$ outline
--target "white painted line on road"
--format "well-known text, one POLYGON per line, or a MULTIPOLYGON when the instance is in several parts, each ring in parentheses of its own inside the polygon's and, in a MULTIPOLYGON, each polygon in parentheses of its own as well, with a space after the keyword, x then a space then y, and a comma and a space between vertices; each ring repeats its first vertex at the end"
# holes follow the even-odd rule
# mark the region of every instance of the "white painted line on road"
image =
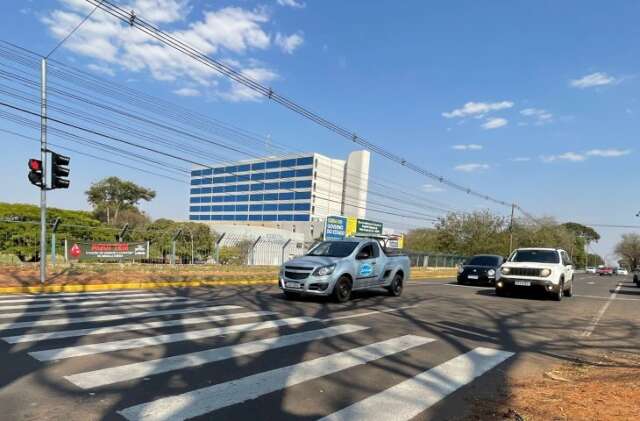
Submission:
POLYGON ((591 282, 587 282, 587 284, 591 285, 595 285, 595 282, 593 281, 589 281, 591 282))
POLYGON ((379 310, 364 312, 353 314, 322 319, 322 321, 331 321, 362 317, 377 314, 394 312, 418 307, 418 305, 410 305, 396 308, 379 310))
POLYGON ((249 400, 289 387, 354 367, 434 341, 434 339, 410 335, 406 335, 300 363, 286 367, 263 372, 239 379, 195 390, 179 395, 164 398, 130 407, 117 412, 129 420, 154 420, 173 421, 182 420, 206 414, 213 411, 249 400))
POLYGON ((196 367, 209 363, 217 362, 246 355, 255 354, 298 344, 356 332, 368 329, 369 327, 347 324, 327 328, 249 342, 180 355, 135 363, 66 376, 64 377, 77 386, 84 389, 94 388, 119 382, 131 380, 186 368, 196 367))
POLYGON ((455 287, 464 288, 470 288, 478 290, 481 289, 494 289, 494 287, 492 286, 483 286, 477 285, 479 286, 469 285, 464 285, 449 283, 445 283, 447 284, 443 284, 443 285, 455 287))
MULTIPOLYGON (((12 329, 39 327, 46 327, 56 325, 65 325, 82 323, 111 321, 136 318, 188 314, 201 312, 230 310, 241 309, 241 306, 233 305, 221 305, 219 306, 200 307, 188 308, 173 308, 169 309, 128 313, 112 314, 104 315, 69 318, 68 317, 51 319, 22 322, 14 322, 0 323, 0 331, 12 329)), ((185 301, 177 303, 180 305, 200 303, 191 301, 185 301)), ((120 309, 139 309, 140 305, 135 307, 120 307, 120 309)), ((84 309, 81 311, 85 312, 88 310, 84 309)), ((168 305, 175 305, 173 302, 168 305)), ((108 307, 107 309, 113 309, 108 307)))
POLYGON ((97 354, 115 351, 131 349, 183 341, 187 341, 207 338, 224 335, 231 333, 243 332, 309 323, 319 320, 311 317, 295 317, 291 318, 213 328, 208 329, 137 338, 100 343, 66 347, 40 351, 30 352, 30 355, 40 361, 46 361, 97 354))
POLYGON ((183 319, 155 321, 147 322, 141 321, 114 326, 60 331, 29 334, 4 337, 0 338, 6 342, 11 343, 17 343, 48 340, 91 335, 104 334, 147 329, 189 325, 202 323, 228 321, 237 319, 276 315, 277 313, 270 311, 253 311, 248 312, 219 315, 213 315, 183 319))
MULTIPOLYGON (((164 300, 174 300, 179 301, 188 299, 187 297, 173 296, 161 294, 146 298, 139 298, 123 300, 113 299, 108 300, 82 301, 71 301, 48 303, 27 304, 13 305, 0 305, 0 311, 11 310, 21 310, 39 308, 50 308, 54 309, 58 308, 77 307, 83 307, 106 304, 121 304, 140 303, 164 300)), ((30 312, 24 312, 25 315, 30 312)))
MULTIPOLYGON (((611 298, 612 297, 607 297, 588 295, 578 295, 574 294, 573 296, 575 297, 584 298, 596 299, 601 300, 610 300, 611 298)), ((640 301, 640 298, 624 298, 616 296, 617 297, 612 300, 617 301, 640 301)))
POLYGON ((53 293, 31 294, 21 294, 17 295, 13 294, 10 295, 0 296, 0 302, 13 300, 15 298, 33 298, 56 297, 88 296, 99 295, 105 296, 107 297, 112 296, 116 296, 122 294, 128 294, 137 292, 141 293, 145 293, 149 291, 148 289, 129 289, 125 290, 99 291, 91 292, 53 293))
POLYGON ((617 294, 621 287, 622 286, 618 285, 605 304, 601 308, 589 325, 585 330, 582 335, 584 337, 589 337, 593 332, 613 300, 616 300, 617 294))
POLYGON ((117 305, 98 307, 64 308, 60 308, 48 310, 36 311, 27 311, 16 313, 0 313, 0 319, 7 318, 45 316, 60 314, 65 314, 82 313, 102 311, 106 310, 111 311, 122 309, 147 307, 156 305, 160 302, 171 302, 176 305, 195 304, 199 304, 202 302, 198 300, 189 300, 183 297, 159 297, 146 299, 143 302, 138 304, 136 299, 125 303, 117 303, 117 305), (136 306, 131 306, 134 302, 136 306))
POLYGON ((513 353, 480 347, 450 360, 386 390, 356 403, 319 420, 322 421, 349 421, 353 420, 384 421, 392 419, 398 421, 412 419, 450 394, 514 355, 513 353))
POLYGON ((55 304, 74 304, 80 302, 92 302, 92 300, 110 299, 109 301, 117 301, 124 298, 137 298, 166 296, 173 296, 167 294, 155 292, 146 292, 144 293, 122 294, 111 296, 105 296, 73 297, 39 297, 39 296, 28 298, 12 299, 0 300, 0 310, 8 308, 7 305, 23 303, 37 303, 37 306, 23 304, 24 307, 32 308, 37 307, 46 307, 55 304))

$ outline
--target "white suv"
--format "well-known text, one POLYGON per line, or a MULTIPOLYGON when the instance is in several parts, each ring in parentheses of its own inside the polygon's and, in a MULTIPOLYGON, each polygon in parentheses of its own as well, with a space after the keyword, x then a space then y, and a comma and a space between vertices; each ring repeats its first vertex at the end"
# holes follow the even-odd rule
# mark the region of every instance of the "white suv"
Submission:
POLYGON ((561 300, 563 296, 572 297, 573 279, 574 273, 573 264, 567 252, 561 249, 549 248, 521 248, 515 250, 501 267, 501 278, 496 284, 496 295, 505 296, 509 292, 517 289, 521 290, 542 289, 557 301, 561 300))

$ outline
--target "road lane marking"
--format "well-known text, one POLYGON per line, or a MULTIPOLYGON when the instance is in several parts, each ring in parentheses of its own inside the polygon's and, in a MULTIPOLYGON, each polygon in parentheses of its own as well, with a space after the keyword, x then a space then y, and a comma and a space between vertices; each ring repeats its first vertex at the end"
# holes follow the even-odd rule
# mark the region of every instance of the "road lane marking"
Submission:
MULTIPOLYGON (((574 297, 585 298, 597 299, 602 300, 610 300, 611 298, 612 297, 607 297, 588 295, 575 295, 574 293, 574 297)), ((615 296, 617 297, 612 300, 619 301, 640 301, 640 298, 624 298, 615 296)))
POLYGON ((184 319, 153 321, 147 322, 140 321, 113 326, 102 327, 39 333, 11 336, 0 338, 6 342, 14 344, 17 343, 48 340, 91 335, 114 333, 120 332, 179 326, 185 326, 202 323, 228 321, 237 319, 276 315, 276 312, 268 311, 253 311, 248 312, 219 315, 211 315, 184 319))
POLYGON ((404 306, 390 309, 378 310, 347 315, 342 316, 338 316, 322 319, 321 320, 326 322, 329 321, 343 320, 346 319, 362 317, 370 315, 386 313, 394 312, 418 307, 418 305, 410 305, 408 306, 404 306))
MULTIPOLYGON (((174 308, 163 310, 146 311, 140 312, 102 315, 71 318, 61 318, 21 322, 16 322, 0 323, 0 331, 23 328, 42 327, 46 327, 54 325, 64 325, 95 322, 100 322, 147 317, 152 317, 170 315, 188 314, 201 312, 233 310, 242 308, 241 306, 233 305, 214 306, 189 308, 174 308)), ((178 302, 179 305, 198 303, 189 301, 187 302, 178 302)), ((130 308, 137 309, 140 307, 122 307, 122 309, 128 309, 130 308)))
POLYGON ((125 298, 137 298, 167 296, 171 297, 172 295, 156 292, 146 292, 144 293, 122 294, 111 296, 70 297, 38 297, 15 299, 0 300, 0 310, 8 308, 8 305, 24 303, 21 306, 28 308, 41 307, 45 307, 57 304, 71 304, 89 302, 93 302, 90 300, 111 299, 108 301, 116 301, 125 298), (28 303, 35 303, 38 305, 32 305, 28 303), (47 302, 51 304, 46 304, 47 302))
POLYGON ((514 355, 513 353, 480 347, 450 360, 386 390, 367 398, 321 419, 320 421, 349 421, 353 420, 384 421, 392 419, 398 421, 412 419, 447 396, 514 355))
POLYGON ((249 342, 169 357, 135 363, 66 376, 64 377, 77 386, 84 389, 94 388, 119 382, 142 378, 149 376, 186 368, 196 367, 209 363, 217 362, 242 356, 259 353, 322 339, 369 329, 369 327, 347 324, 327 328, 249 342))
POLYGON ((203 415, 221 408, 247 401, 276 391, 354 367, 434 341, 434 339, 411 335, 407 335, 375 343, 277 369, 271 370, 223 383, 133 406, 117 412, 129 420, 153 420, 176 421, 203 415))
POLYGON ((224 335, 231 333, 243 332, 274 328, 282 326, 290 326, 318 321, 318 319, 310 317, 294 317, 292 318, 282 319, 212 328, 193 331, 144 337, 99 343, 58 348, 40 351, 31 352, 28 354, 40 361, 48 361, 83 356, 144 347, 183 341, 187 341, 207 338, 224 335))
POLYGON ((181 297, 159 297, 146 299, 143 303, 138 303, 134 301, 130 301, 125 303, 117 303, 117 305, 100 307, 78 308, 60 308, 51 310, 33 311, 28 311, 16 313, 0 313, 0 319, 9 318, 43 316, 62 314, 84 313, 102 311, 124 310, 132 308, 137 308, 153 306, 157 305, 160 302, 171 302, 176 305, 197 304, 202 302, 198 300, 191 300, 181 297), (137 304, 134 306, 130 305, 133 303, 137 304))
POLYGON ((601 308, 592 320, 588 327, 585 330, 582 335, 584 337, 589 337, 593 332, 597 326, 599 322, 604 315, 606 311, 611 304, 616 298, 617 294, 621 287, 621 285, 618 285, 607 301, 601 308))

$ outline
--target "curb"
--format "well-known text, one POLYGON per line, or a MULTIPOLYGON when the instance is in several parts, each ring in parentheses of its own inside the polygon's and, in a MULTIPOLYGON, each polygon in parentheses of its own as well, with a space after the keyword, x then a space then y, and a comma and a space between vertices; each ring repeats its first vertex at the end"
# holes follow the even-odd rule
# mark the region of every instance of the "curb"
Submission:
MULTIPOLYGON (((137 289, 178 288, 216 286, 228 286, 275 285, 279 282, 276 280, 215 280, 213 281, 177 281, 155 282, 139 282, 125 283, 103 284, 74 284, 60 285, 28 286, 0 287, 0 294, 24 294, 51 293, 74 292, 93 292, 119 290, 137 289)), ((445 275, 436 275, 425 278, 410 278, 411 281, 427 281, 430 279, 437 279, 450 278, 453 276, 445 275)))

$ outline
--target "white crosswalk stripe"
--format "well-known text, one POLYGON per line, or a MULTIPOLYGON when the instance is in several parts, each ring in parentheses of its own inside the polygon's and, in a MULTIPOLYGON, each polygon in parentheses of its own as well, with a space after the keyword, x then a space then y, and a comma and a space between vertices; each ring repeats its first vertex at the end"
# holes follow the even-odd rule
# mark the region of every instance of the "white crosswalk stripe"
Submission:
MULTIPOLYGON (((101 322, 146 317, 153 317, 169 315, 177 315, 197 313, 201 312, 218 311, 241 309, 241 306, 233 305, 222 305, 218 306, 198 307, 159 310, 102 315, 70 318, 69 317, 23 322, 16 322, 0 323, 0 331, 4 330, 37 327, 43 327, 75 324, 93 322, 101 322)), ((180 305, 198 303, 191 301, 177 303, 180 305)))
POLYGON ((472 381, 489 370, 511 357, 514 353, 485 348, 477 348, 467 353, 456 357, 440 365, 375 395, 371 396, 348 407, 323 418, 319 421, 349 421, 353 420, 384 421, 391 419, 399 421, 412 419, 453 392, 472 381))
POLYGON ((84 292, 75 292, 67 293, 63 292, 55 293, 47 293, 25 294, 8 295, 0 297, 0 302, 11 301, 15 299, 32 298, 66 297, 80 296, 81 297, 98 295, 108 297, 114 297, 123 294, 128 294, 137 292, 141 293, 145 293, 149 291, 148 289, 129 289, 125 290, 106 291, 84 292))
POLYGON ((145 322, 141 321, 133 323, 97 328, 91 328, 30 334, 2 337, 1 339, 9 343, 17 343, 35 341, 40 341, 90 335, 104 334, 148 329, 178 326, 185 326, 202 323, 228 321, 237 319, 276 315, 277 313, 269 311, 254 311, 250 312, 237 313, 222 315, 214 315, 182 319, 145 322))
MULTIPOLYGON (((41 307, 56 304, 66 303, 89 302, 93 300, 102 300, 106 298, 110 299, 111 301, 126 298, 140 298, 149 297, 168 296, 167 294, 156 292, 148 292, 144 293, 139 293, 121 294, 110 296, 100 295, 102 296, 76 297, 44 297, 36 296, 28 298, 20 298, 0 300, 0 310, 5 308, 9 305, 23 304, 36 303, 36 304, 43 303, 41 307)), ((24 307, 33 307, 32 304, 24 307)))
POLYGON ((168 397, 130 407, 117 412, 129 420, 182 420, 202 415, 215 410, 256 398, 275 391, 357 366, 431 342, 434 339, 411 335, 407 335, 375 343, 281 368, 267 371, 235 380, 188 392, 180 395, 168 397))
POLYGON ((146 337, 129 339, 124 340, 83 345, 31 352, 29 354, 33 357, 41 361, 48 361, 116 351, 177 342, 201 339, 224 335, 234 333, 267 329, 284 326, 290 326, 318 321, 318 319, 310 317, 295 317, 291 318, 212 328, 208 329, 146 337))
POLYGON ((67 376, 64 377, 77 386, 85 389, 98 387, 124 381, 136 379, 185 368, 196 367, 208 363, 216 362, 241 356, 258 353, 339 335, 358 332, 369 328, 362 326, 347 324, 260 340, 229 346, 153 360, 130 364, 67 376))
POLYGON ((5 318, 29 317, 36 316, 47 316, 51 315, 81 313, 107 311, 134 309, 138 309, 151 306, 155 306, 160 302, 171 302, 175 305, 197 304, 202 302, 198 300, 191 300, 184 297, 174 297, 169 296, 165 297, 149 298, 142 302, 132 300, 125 303, 119 302, 110 306, 78 308, 57 308, 45 310, 26 311, 15 313, 0 313, 0 319, 5 318))
MULTIPOLYGON (((72 300, 56 301, 48 303, 23 304, 11 305, 0 305, 0 311, 9 310, 20 310, 40 308, 50 308, 73 307, 81 307, 108 304, 141 303, 155 301, 159 301, 167 299, 182 300, 189 300, 185 297, 171 296, 163 294, 150 294, 150 296, 143 296, 143 298, 138 298, 128 299, 120 301, 123 296, 118 297, 118 299, 112 299, 106 300, 102 299, 96 300, 72 300)), ((141 297, 137 293, 134 297, 141 297)))

